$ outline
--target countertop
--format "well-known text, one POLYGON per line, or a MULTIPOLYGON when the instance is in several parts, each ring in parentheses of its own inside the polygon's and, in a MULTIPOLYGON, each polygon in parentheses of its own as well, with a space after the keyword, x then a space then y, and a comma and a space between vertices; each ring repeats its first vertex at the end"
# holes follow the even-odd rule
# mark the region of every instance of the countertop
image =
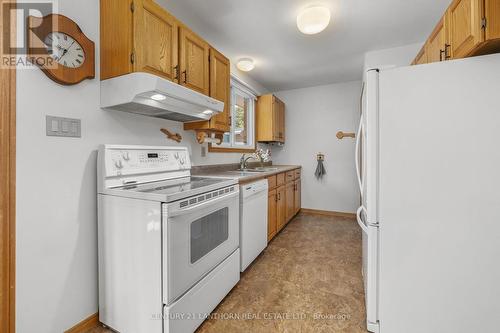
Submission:
POLYGON ((221 178, 236 179, 241 184, 243 184, 267 178, 267 177, 293 170, 301 168, 301 166, 297 165, 269 165, 265 167, 277 168, 277 170, 262 172, 257 172, 249 174, 240 172, 236 170, 239 166, 231 165, 221 165, 219 166, 204 166, 196 167, 192 169, 192 176, 196 176, 213 177, 221 178))

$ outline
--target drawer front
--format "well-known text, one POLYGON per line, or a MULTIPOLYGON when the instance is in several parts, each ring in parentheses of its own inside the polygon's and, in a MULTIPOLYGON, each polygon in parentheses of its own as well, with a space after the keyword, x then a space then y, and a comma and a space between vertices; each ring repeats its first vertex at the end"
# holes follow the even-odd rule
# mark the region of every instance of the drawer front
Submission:
POLYGON ((277 176, 275 175, 273 176, 271 176, 267 178, 268 182, 268 185, 269 189, 272 189, 276 187, 277 185, 277 176))
POLYGON ((285 184, 285 173, 281 173, 276 176, 277 178, 276 186, 277 184, 277 186, 281 186, 281 185, 285 184))
POLYGON ((286 181, 287 183, 294 180, 295 178, 295 172, 293 171, 288 171, 286 174, 286 181))
POLYGON ((165 332, 194 332, 199 325, 204 321, 202 314, 210 314, 222 300, 238 282, 240 278, 240 253, 238 249, 179 299, 171 305, 164 307, 164 322, 165 332))
POLYGON ((295 179, 299 179, 301 176, 301 169, 296 169, 295 172, 295 179))

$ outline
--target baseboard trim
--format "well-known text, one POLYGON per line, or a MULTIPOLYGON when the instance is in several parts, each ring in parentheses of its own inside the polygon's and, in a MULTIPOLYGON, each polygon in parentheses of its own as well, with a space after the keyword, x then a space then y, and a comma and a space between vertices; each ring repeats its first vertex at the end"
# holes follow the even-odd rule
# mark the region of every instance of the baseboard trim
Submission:
POLYGON ((334 217, 351 218, 356 218, 356 214, 352 213, 339 212, 333 211, 329 211, 312 209, 308 209, 302 208, 300 212, 301 213, 311 215, 317 215, 334 217))
POLYGON ((97 313, 90 316, 66 331, 63 333, 83 333, 88 331, 98 326, 99 324, 99 320, 98 313, 97 313))

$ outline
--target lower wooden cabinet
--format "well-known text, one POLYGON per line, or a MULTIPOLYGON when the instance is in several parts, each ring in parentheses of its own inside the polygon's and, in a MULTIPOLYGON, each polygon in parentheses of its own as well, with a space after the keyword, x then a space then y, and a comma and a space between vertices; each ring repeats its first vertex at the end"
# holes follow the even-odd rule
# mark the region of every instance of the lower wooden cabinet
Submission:
POLYGON ((295 185, 294 181, 292 181, 286 184, 286 221, 287 223, 292 219, 295 214, 295 185))
POLYGON ((285 186, 280 186, 277 190, 277 232, 281 231, 286 224, 286 212, 285 191, 285 186))
POLYGON ((301 208, 301 180, 300 178, 296 180, 295 179, 294 186, 295 184, 294 191, 294 215, 298 214, 301 208))
POLYGON ((268 177, 269 190, 268 195, 268 241, 275 237, 300 210, 301 206, 301 190, 300 169, 295 170, 268 177))
POLYGON ((268 192, 268 240, 271 240, 277 233, 277 202, 278 200, 277 189, 273 189, 268 192))

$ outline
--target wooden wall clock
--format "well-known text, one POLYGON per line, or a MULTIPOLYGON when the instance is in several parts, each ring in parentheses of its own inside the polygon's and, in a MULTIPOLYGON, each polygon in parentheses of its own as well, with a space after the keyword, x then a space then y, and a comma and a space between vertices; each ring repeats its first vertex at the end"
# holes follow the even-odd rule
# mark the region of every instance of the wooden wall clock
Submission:
POLYGON ((93 79, 95 76, 95 47, 94 42, 87 38, 77 24, 66 16, 55 14, 51 14, 42 18, 31 16, 28 17, 28 51, 31 62, 35 64, 50 78, 56 82, 65 85, 74 85, 86 79, 93 79))

